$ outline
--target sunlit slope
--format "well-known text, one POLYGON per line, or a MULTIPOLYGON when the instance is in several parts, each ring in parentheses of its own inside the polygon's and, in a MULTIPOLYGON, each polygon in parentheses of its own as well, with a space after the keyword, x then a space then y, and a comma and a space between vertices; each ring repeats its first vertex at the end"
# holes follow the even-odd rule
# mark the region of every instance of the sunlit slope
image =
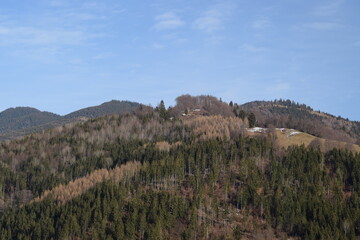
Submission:
POLYGON ((323 151, 327 151, 333 148, 338 148, 347 149, 353 151, 360 152, 360 146, 355 144, 348 143, 340 141, 331 140, 314 136, 307 133, 301 132, 293 129, 281 128, 272 129, 260 128, 256 128, 248 129, 248 133, 250 136, 265 135, 272 135, 275 142, 278 146, 286 148, 293 145, 303 145, 308 146, 319 147, 323 151))

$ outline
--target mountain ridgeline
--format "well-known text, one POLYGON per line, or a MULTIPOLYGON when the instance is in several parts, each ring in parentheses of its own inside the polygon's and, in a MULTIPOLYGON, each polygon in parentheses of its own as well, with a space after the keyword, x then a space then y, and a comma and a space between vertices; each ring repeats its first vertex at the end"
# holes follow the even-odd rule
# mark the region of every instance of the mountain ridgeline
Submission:
POLYGON ((58 126, 72 122, 80 121, 86 119, 99 117, 107 115, 130 113, 140 107, 141 104, 133 102, 112 100, 112 101, 104 103, 98 106, 90 107, 79 110, 63 116, 48 112, 43 112, 34 108, 26 107, 17 107, 8 109, 0 113, 0 140, 7 140, 11 139, 58 126))
POLYGON ((256 123, 258 126, 265 127, 292 128, 318 137, 351 143, 360 144, 360 122, 354 121, 350 121, 339 116, 336 116, 318 111, 315 111, 310 107, 303 104, 299 104, 289 100, 277 100, 273 101, 257 101, 251 102, 238 106, 239 108, 249 112, 253 112, 256 117, 256 123))
MULTIPOLYGON (((0 143, 0 239, 185 239, 227 239, 231 240, 248 239, 356 239, 360 237, 360 152, 334 148, 325 151, 316 146, 292 145, 286 148, 277 145, 278 140, 272 129, 281 125, 276 120, 300 108, 311 115, 304 115, 304 119, 309 119, 312 114, 345 122, 350 125, 357 123, 315 112, 305 106, 287 106, 277 103, 284 112, 269 111, 273 120, 266 123, 264 106, 260 109, 258 101, 249 105, 228 104, 210 96, 196 96, 184 95, 176 99, 177 105, 166 109, 163 101, 155 108, 141 106, 124 114, 112 114, 78 122, 73 122, 17 139, 0 143), (248 126, 267 126, 267 133, 252 133, 248 126)), ((94 117, 92 109, 86 111, 87 117, 94 117)), ((270 108, 274 102, 262 102, 270 108)), ((296 135, 283 135, 290 140, 296 135)), ((357 137, 348 133, 351 141, 357 137)), ((321 126, 329 126, 324 121, 321 126)))
POLYGON ((15 108, 11 108, 4 111, 0 113, 0 134, 12 131, 28 128, 45 124, 51 122, 57 121, 61 119, 61 116, 48 112, 42 112, 34 108, 26 107, 19 107, 15 108))

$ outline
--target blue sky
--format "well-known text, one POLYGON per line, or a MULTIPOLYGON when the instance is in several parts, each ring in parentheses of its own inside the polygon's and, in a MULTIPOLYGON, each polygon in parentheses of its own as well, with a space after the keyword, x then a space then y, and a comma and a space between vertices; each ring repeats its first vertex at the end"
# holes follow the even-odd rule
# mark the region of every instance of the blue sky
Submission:
POLYGON ((228 101, 243 103, 254 100, 266 100, 289 98, 317 109, 354 120, 360 119, 360 1, 356 0, 261 0, 191 0, 119 1, 111 0, 93 1, 71 0, 23 0, 19 1, 2 1, 0 8, 0 111, 16 106, 31 106, 63 115, 80 108, 99 104, 112 99, 137 101, 155 106, 163 99, 167 105, 173 105, 176 97, 182 94, 210 94, 228 101))

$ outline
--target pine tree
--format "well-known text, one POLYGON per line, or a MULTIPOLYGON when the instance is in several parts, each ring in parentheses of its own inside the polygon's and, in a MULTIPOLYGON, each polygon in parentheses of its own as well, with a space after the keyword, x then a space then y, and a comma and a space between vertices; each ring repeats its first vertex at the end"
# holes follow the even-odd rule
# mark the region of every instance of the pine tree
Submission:
POLYGON ((256 118, 255 114, 251 112, 248 117, 249 125, 250 128, 254 127, 256 122, 256 118))

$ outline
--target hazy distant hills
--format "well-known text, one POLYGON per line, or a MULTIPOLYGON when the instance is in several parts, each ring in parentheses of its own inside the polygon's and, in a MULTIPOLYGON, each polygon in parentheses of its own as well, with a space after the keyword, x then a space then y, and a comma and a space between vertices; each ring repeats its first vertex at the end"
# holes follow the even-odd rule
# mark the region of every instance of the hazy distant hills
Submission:
POLYGON ((5 133, 10 131, 14 131, 22 129, 42 125, 51 122, 60 120, 61 116, 53 113, 47 112, 42 112, 34 108, 26 107, 17 107, 15 108, 10 108, 0 113, 0 133, 5 133))
POLYGON ((64 118, 70 119, 82 117, 90 118, 94 118, 107 115, 116 114, 123 114, 127 112, 130 112, 138 108, 140 105, 139 103, 127 101, 119 101, 113 100, 109 102, 106 102, 98 106, 90 107, 86 108, 76 111, 64 116, 64 118))
POLYGON ((123 114, 127 112, 131 112, 139 107, 139 103, 124 101, 120 101, 112 100, 112 101, 103 103, 103 104, 78 110, 67 115, 63 116, 29 107, 22 107, 10 108, 0 113, 0 140, 6 140, 47 129, 71 122, 78 121, 82 118, 94 118, 114 114, 123 114))

